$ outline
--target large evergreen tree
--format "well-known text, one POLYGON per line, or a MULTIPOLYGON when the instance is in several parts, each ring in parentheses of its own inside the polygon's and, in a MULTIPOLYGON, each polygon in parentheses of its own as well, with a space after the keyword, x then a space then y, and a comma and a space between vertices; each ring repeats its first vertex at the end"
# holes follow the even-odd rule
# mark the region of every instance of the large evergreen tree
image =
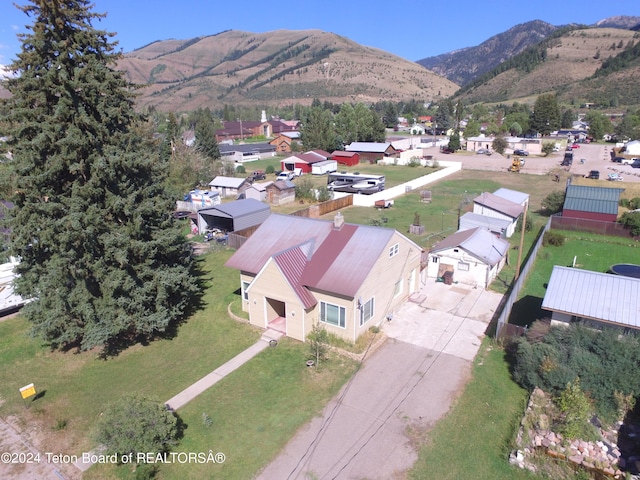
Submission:
POLYGON ((534 109, 531 118, 530 127, 533 131, 538 132, 543 135, 549 135, 551 131, 559 129, 561 125, 561 114, 557 99, 555 94, 543 94, 538 96, 534 104, 534 109))
POLYGON ((170 214, 173 204, 162 188, 166 168, 143 120, 133 109, 133 87, 112 67, 118 58, 110 33, 94 28, 93 22, 104 16, 91 11, 89 0, 30 0, 28 5, 17 7, 34 20, 29 32, 19 36, 23 48, 10 68, 19 74, 5 83, 12 96, 6 101, 17 185, 11 222, 11 251, 21 258, 15 287, 18 293, 33 300, 24 307, 23 313, 33 324, 33 330, 53 347, 89 349, 98 346, 108 352, 134 341, 166 331, 170 324, 184 316, 195 290, 191 270, 191 252, 170 214))

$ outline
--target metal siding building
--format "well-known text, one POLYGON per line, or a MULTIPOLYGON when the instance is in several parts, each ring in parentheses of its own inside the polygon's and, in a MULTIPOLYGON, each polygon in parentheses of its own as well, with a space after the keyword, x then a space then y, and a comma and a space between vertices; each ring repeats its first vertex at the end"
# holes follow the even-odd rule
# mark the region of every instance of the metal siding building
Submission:
POLYGON ((636 329, 640 329, 640 279, 561 266, 554 266, 541 307, 552 312, 552 320, 564 322, 570 322, 574 320, 587 320, 636 329))
POLYGON ((238 200, 218 205, 210 208, 204 209, 198 211, 198 224, 199 232, 203 233, 209 228, 218 228, 228 232, 240 230, 258 225, 264 222, 271 214, 269 205, 259 201, 250 198, 248 199, 238 200))
POLYGON ((615 222, 618 214, 618 207, 620 196, 625 189, 587 186, 569 185, 566 190, 562 214, 563 217, 574 218, 582 218, 596 220, 615 222))

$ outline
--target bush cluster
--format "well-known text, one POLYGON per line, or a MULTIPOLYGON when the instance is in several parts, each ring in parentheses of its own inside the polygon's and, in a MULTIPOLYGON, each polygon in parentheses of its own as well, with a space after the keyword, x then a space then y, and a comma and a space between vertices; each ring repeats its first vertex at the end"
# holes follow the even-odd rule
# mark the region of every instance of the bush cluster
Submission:
POLYGON ((525 388, 532 390, 536 387, 559 397, 569 384, 574 385, 578 378, 581 390, 592 400, 595 412, 606 421, 612 422, 625 412, 621 412, 620 399, 640 392, 640 377, 631 373, 635 371, 640 360, 640 343, 635 335, 620 336, 618 329, 593 330, 577 323, 566 327, 551 327, 542 334, 540 328, 530 328, 537 334, 517 339, 513 345, 514 364, 513 371, 514 379, 525 388))
POLYGON ((565 241, 565 236, 559 232, 551 230, 545 232, 543 239, 543 246, 562 246, 565 241))

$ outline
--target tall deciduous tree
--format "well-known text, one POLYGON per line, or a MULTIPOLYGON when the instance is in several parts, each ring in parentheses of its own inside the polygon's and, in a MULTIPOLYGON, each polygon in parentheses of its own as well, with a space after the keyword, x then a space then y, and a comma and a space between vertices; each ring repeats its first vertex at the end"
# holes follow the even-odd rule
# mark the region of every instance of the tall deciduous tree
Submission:
POLYGON ((10 68, 19 74, 5 83, 12 95, 6 102, 14 157, 12 165, 17 177, 17 191, 13 200, 11 251, 21 258, 15 288, 21 296, 33 299, 23 310, 34 331, 53 347, 105 347, 105 351, 163 332, 186 313, 195 292, 190 249, 171 217, 172 201, 163 189, 164 172, 166 168, 143 120, 133 109, 133 88, 120 73, 111 68, 118 58, 111 34, 94 28, 92 23, 104 16, 92 12, 89 0, 31 0, 26 6, 17 7, 34 20, 27 33, 20 35, 22 50, 10 68))

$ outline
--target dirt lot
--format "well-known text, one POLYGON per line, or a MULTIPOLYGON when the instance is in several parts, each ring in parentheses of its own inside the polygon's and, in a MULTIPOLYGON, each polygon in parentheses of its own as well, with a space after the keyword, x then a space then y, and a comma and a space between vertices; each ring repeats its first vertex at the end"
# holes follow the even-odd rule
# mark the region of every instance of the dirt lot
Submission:
MULTIPOLYGON (((628 165, 623 165, 611 162, 611 155, 612 147, 608 145, 596 144, 582 144, 579 149, 574 149, 574 160, 571 167, 560 167, 565 151, 555 152, 547 157, 530 155, 525 158, 526 162, 521 173, 541 175, 552 175, 557 173, 567 177, 567 174, 585 176, 592 170, 598 170, 600 174, 600 181, 606 182, 608 173, 618 173, 623 177, 622 185, 626 182, 640 183, 640 169, 635 169, 628 165)), ((511 159, 494 152, 491 156, 463 152, 449 155, 438 154, 437 158, 444 160, 461 161, 464 169, 470 169, 500 171, 507 171, 511 164, 511 159)))

